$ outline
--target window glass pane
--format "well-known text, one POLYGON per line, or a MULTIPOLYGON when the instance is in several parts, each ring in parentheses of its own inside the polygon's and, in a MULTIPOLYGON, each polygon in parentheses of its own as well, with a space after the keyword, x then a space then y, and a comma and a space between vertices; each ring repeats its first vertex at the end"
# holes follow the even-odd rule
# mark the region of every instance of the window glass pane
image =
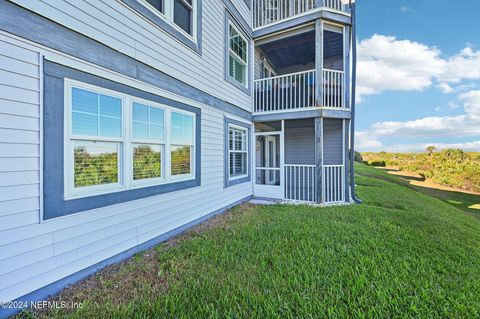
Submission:
POLYGON ((235 153, 234 156, 235 163, 234 168, 235 166, 234 174, 235 176, 244 175, 246 174, 246 153, 235 153))
POLYGON ((193 117, 189 115, 173 112, 172 113, 172 125, 171 132, 172 144, 193 144, 193 117))
POLYGON ((230 26, 230 48, 242 61, 247 62, 247 43, 243 38, 235 29, 231 24, 230 26))
POLYGON ((93 114, 98 115, 98 94, 84 90, 76 88, 72 88, 72 110, 78 112, 84 112, 93 114))
POLYGON ((133 103, 133 139, 151 140, 153 141, 164 142, 164 110, 158 108, 145 105, 137 103, 133 103))
POLYGON ((155 178, 160 178, 162 170, 162 146, 157 145, 134 144, 133 151, 133 179, 137 180, 155 178))
POLYGON ((241 64, 234 56, 231 52, 229 58, 229 75, 238 82, 243 85, 247 84, 246 83, 246 65, 241 64))
POLYGON ((229 159, 230 163, 230 176, 234 177, 237 176, 246 175, 247 173, 247 154, 245 153, 239 153, 231 152, 230 155, 229 159))
POLYGON ((234 149, 233 144, 234 146, 234 131, 233 129, 229 129, 229 150, 233 150, 234 149))
POLYGON ((191 8, 191 4, 189 5, 185 3, 188 1, 182 0, 174 0, 174 20, 175 24, 185 31, 190 34, 192 34, 192 29, 191 27, 192 23, 191 14, 192 16, 191 8))
POLYGON ((105 95, 99 94, 76 88, 72 88, 72 134, 77 135, 113 137, 122 137, 122 101, 121 99, 105 95))
POLYGON ((172 127, 177 128, 181 128, 182 126, 182 114, 174 112, 172 112, 172 127))
POLYGON ((182 117, 182 127, 186 129, 192 130, 193 128, 193 117, 188 115, 183 114, 182 117))
POLYGON ((98 136, 98 116, 84 113, 72 112, 72 134, 77 135, 98 136))
POLYGON ((187 128, 182 130, 182 144, 193 144, 193 131, 190 129, 187 128))
POLYGON ((148 106, 136 103, 133 103, 133 120, 135 121, 139 121, 148 122, 148 106))
POLYGON ((144 0, 148 3, 154 8, 159 11, 159 12, 164 13, 164 6, 163 4, 164 0, 144 0))
POLYGON ((173 144, 182 144, 182 129, 180 128, 172 127, 172 131, 171 142, 173 144))
POLYGON ((191 146, 171 146, 171 174, 176 175, 191 174, 191 146))
POLYGON ((230 176, 234 176, 235 167, 235 163, 234 159, 235 153, 230 153, 229 158, 229 168, 230 176))
POLYGON ((134 139, 138 139, 147 140, 148 138, 148 125, 147 123, 134 121, 133 124, 133 137, 134 139))
POLYGON ((74 187, 82 187, 107 184, 117 183, 119 179, 118 176, 118 153, 119 143, 93 142, 85 142, 75 142, 74 147, 74 187))
POLYGON ((164 112, 163 110, 158 108, 150 107, 150 123, 159 124, 163 125, 164 121, 164 112))
POLYGON ((150 138, 151 140, 162 141, 163 143, 164 137, 164 126, 162 125, 150 124, 150 138))
POLYGON ((104 95, 100 95, 99 97, 100 107, 100 115, 113 117, 120 118, 122 117, 122 100, 118 98, 116 98, 109 96, 104 95))
POLYGON ((109 117, 100 116, 100 133, 99 135, 103 137, 115 137, 120 138, 122 135, 122 123, 121 119, 109 117))

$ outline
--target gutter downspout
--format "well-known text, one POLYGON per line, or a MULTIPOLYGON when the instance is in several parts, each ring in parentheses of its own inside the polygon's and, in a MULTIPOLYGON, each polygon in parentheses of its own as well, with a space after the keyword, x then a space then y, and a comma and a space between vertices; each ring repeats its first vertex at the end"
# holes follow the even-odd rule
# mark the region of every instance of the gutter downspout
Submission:
POLYGON ((355 126, 356 86, 357 57, 356 32, 356 3, 354 3, 350 0, 351 13, 352 25, 351 39, 352 47, 352 77, 351 100, 351 114, 350 141, 351 145, 350 150, 350 181, 351 197, 353 201, 357 204, 361 204, 363 202, 356 197, 355 190, 355 178, 354 167, 355 151, 354 147, 355 137, 355 126))

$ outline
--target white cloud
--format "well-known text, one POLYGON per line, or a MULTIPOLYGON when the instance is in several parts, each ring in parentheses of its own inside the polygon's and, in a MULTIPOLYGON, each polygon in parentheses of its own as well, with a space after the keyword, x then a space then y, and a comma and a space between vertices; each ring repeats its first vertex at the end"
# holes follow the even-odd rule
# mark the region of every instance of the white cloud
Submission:
POLYGON ((460 105, 454 102, 449 102, 447 105, 449 109, 457 109, 461 106, 460 105))
POLYGON ((453 93, 455 91, 449 84, 442 82, 438 84, 437 83, 437 88, 445 94, 453 93))
POLYGON ((420 91, 432 85, 434 76, 440 75, 445 65, 445 61, 440 58, 440 51, 434 48, 431 48, 420 43, 407 40, 398 40, 394 37, 390 37, 376 34, 369 39, 361 41, 358 45, 358 91, 360 96, 380 93, 387 90, 404 91, 420 91))
POLYGON ((400 8, 400 10, 404 13, 410 12, 414 10, 409 6, 407 5, 402 5, 400 8))
POLYGON ((379 141, 373 138, 371 138, 370 134, 367 132, 360 132, 360 131, 355 133, 355 137, 356 139, 355 144, 355 148, 358 150, 362 151, 366 150, 379 149, 382 147, 382 143, 379 141))
POLYGON ((361 145, 357 144, 356 149, 363 152, 367 151, 378 152, 376 151, 397 152, 424 152, 428 146, 435 146, 438 150, 442 150, 450 148, 454 148, 461 149, 465 151, 469 151, 476 152, 480 151, 480 141, 472 141, 474 142, 458 143, 425 143, 403 144, 380 147, 367 147, 365 148, 361 145))
POLYGON ((439 77, 439 80, 451 83, 457 83, 463 80, 475 80, 480 79, 480 51, 474 51, 471 47, 466 47, 456 55, 452 57, 447 60, 446 66, 442 73, 439 77))
POLYGON ((476 90, 478 91, 470 91, 466 93, 464 93, 460 95, 460 99, 464 101, 465 112, 473 116, 480 116, 480 90, 476 90))
MULTIPOLYGON (((459 99, 463 101, 465 114, 450 116, 438 116, 426 117, 419 119, 407 121, 387 121, 374 123, 367 131, 357 132, 358 141, 357 145, 360 150, 391 150, 395 148, 398 152, 403 147, 412 149, 412 145, 416 145, 416 147, 424 147, 424 143, 390 146, 384 147, 380 141, 382 137, 398 137, 415 139, 434 138, 455 138, 471 136, 480 136, 480 90, 461 93, 459 99)), ((467 144, 463 145, 457 144, 455 145, 460 148, 471 149, 477 147, 477 144, 473 145, 467 144)), ((452 102, 448 104, 450 108, 458 108, 456 104, 452 102)), ((446 144, 436 143, 439 145, 448 145, 446 144)))
POLYGON ((408 40, 399 40, 395 37, 375 34, 371 38, 363 40, 358 43, 358 97, 360 101, 367 95, 378 94, 385 91, 421 91, 430 87, 435 83, 440 90, 445 93, 453 93, 454 89, 451 84, 465 85, 460 82, 466 80, 480 80, 480 51, 474 51, 471 47, 467 47, 448 59, 443 58, 440 50, 435 47, 431 47, 421 43, 408 40))

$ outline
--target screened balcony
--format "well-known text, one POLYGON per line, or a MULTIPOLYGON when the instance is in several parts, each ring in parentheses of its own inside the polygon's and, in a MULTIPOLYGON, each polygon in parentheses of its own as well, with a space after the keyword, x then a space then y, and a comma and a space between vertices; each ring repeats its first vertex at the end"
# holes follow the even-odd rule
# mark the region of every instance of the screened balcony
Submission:
POLYGON ((297 16, 307 13, 316 9, 322 9, 320 8, 341 12, 349 12, 349 6, 345 5, 346 1, 342 0, 323 0, 319 3, 322 5, 317 5, 318 0, 254 0, 254 28, 258 28, 285 20, 297 16))
POLYGON ((257 45, 255 55, 256 55, 254 88, 254 113, 268 113, 285 112, 318 107, 343 109, 348 107, 346 103, 346 77, 344 69, 344 51, 343 34, 341 29, 324 29, 323 57, 321 75, 317 74, 318 70, 316 66, 315 30, 313 30, 277 40, 257 45))

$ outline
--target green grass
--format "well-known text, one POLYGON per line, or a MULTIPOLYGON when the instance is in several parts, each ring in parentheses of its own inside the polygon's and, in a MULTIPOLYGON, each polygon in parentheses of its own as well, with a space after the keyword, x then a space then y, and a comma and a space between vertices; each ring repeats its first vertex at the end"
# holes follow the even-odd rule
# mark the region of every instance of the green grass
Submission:
POLYGON ((89 280, 90 284, 81 285, 62 294, 63 300, 83 302, 83 308, 75 311, 53 310, 42 316, 82 318, 94 317, 223 318, 293 318, 316 317, 343 318, 478 318, 480 314, 480 219, 434 197, 415 191, 394 177, 360 164, 357 168, 358 193, 365 204, 324 208, 301 206, 241 206, 201 230, 193 231, 172 243, 161 245, 89 280))
POLYGON ((466 212, 480 217, 480 210, 471 208, 470 207, 477 204, 480 204, 480 195, 471 194, 458 191, 450 191, 418 186, 410 184, 405 180, 411 179, 407 176, 407 177, 400 178, 393 176, 375 168, 368 166, 356 164, 356 172, 364 177, 379 178, 390 182, 399 184, 425 194, 439 199, 446 203, 451 204, 460 209, 466 212))

